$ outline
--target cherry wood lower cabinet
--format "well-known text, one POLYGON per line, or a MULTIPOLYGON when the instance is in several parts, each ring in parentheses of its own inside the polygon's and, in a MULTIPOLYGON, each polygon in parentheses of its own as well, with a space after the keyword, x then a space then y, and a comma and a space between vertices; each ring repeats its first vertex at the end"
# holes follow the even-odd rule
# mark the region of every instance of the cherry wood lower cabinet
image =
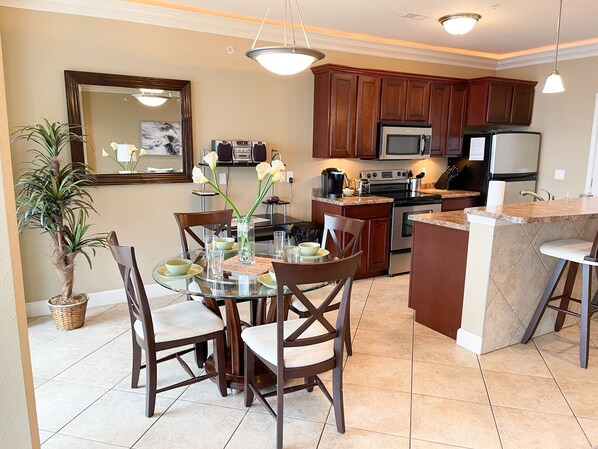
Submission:
POLYGON ((443 198, 442 201, 442 212, 460 210, 471 207, 475 207, 479 205, 479 195, 474 197, 465 197, 443 198))
POLYGON ((365 222, 360 241, 360 248, 363 252, 362 259, 355 278, 363 278, 386 274, 388 270, 390 245, 390 220, 392 203, 349 206, 344 206, 312 200, 312 222, 323 226, 325 213, 333 214, 365 220, 365 222))
POLYGON ((455 339, 461 323, 469 231, 450 228, 419 222, 414 222, 409 295, 409 307, 415 310, 415 321, 438 332, 455 339))

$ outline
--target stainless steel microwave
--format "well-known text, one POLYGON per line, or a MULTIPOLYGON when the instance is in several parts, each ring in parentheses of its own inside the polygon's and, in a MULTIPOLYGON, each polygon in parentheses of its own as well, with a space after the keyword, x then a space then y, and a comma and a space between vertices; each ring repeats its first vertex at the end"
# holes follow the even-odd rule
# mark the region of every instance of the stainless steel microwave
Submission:
POLYGON ((432 126, 406 126, 381 124, 379 131, 379 139, 378 158, 382 160, 419 159, 430 158, 431 145, 432 126))

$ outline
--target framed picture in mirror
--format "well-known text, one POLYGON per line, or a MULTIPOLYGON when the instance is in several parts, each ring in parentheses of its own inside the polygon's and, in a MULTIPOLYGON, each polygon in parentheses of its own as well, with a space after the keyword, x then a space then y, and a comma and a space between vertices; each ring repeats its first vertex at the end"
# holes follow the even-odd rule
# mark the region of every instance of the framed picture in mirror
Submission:
POLYGON ((86 136, 85 143, 77 142, 71 145, 71 154, 73 162, 85 162, 95 174, 98 184, 161 183, 190 182, 193 165, 191 105, 190 81, 74 71, 65 71, 65 77, 68 117, 74 132, 86 136))

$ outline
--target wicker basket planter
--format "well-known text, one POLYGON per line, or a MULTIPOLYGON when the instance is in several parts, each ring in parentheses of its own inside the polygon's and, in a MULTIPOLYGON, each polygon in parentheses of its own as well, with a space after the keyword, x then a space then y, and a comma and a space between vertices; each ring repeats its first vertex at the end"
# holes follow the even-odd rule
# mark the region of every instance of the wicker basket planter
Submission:
POLYGON ((59 295, 53 297, 48 300, 48 304, 57 329, 64 330, 70 330, 82 327, 85 321, 85 317, 87 305, 89 298, 88 294, 80 293, 73 295, 73 299, 78 299, 79 303, 63 305, 59 304, 52 304, 62 297, 59 295))

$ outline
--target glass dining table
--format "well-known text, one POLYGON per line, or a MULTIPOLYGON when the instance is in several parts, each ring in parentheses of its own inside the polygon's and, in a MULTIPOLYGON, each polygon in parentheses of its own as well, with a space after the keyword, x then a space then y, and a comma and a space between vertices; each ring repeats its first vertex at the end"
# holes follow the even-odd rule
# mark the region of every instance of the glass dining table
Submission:
MULTIPOLYGON (((176 254, 158 263, 153 269, 152 276, 157 283, 168 289, 200 300, 217 315, 222 317, 220 306, 224 306, 227 345, 226 360, 227 387, 239 390, 243 390, 244 374, 244 347, 241 337, 241 332, 245 327, 270 323, 276 321, 276 304, 277 286, 268 272, 272 267, 271 262, 277 260, 284 261, 282 257, 276 255, 272 242, 255 242, 256 263, 246 266, 237 263, 236 245, 230 250, 224 252, 223 272, 214 275, 204 249, 197 249, 185 254, 176 254), (194 263, 186 275, 171 276, 165 268, 165 261, 181 257, 188 258, 194 263), (243 302, 250 302, 250 323, 241 320, 238 305, 243 302)), ((275 376, 263 365, 256 367, 256 387, 261 388, 275 383, 275 376)), ((334 259, 325 249, 320 249, 315 256, 302 256, 300 263, 318 263, 334 259)), ((303 292, 323 288, 327 283, 300 285, 303 292)), ((212 355, 206 360, 205 367, 207 373, 215 373, 215 368, 212 355)), ((289 291, 285 296, 285 318, 287 315, 292 295, 289 291)))

